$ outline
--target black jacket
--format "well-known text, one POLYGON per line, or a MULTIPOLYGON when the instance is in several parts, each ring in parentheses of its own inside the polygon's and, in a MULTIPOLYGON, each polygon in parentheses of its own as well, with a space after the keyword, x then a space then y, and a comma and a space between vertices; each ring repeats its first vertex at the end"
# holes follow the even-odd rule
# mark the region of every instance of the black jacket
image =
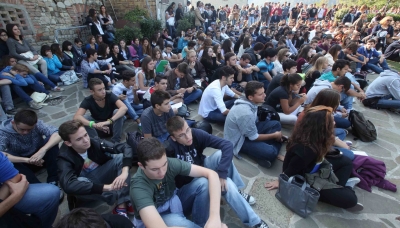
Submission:
POLYGON ((271 41, 271 38, 268 36, 259 35, 256 40, 255 42, 258 43, 256 42, 260 42, 264 44, 265 45, 266 43, 271 41))
MULTIPOLYGON (((81 173, 84 162, 83 158, 73 149, 64 144, 60 147, 60 152, 57 159, 58 170, 58 174, 60 182, 60 185, 66 194, 86 195, 91 194, 101 194, 103 191, 104 184, 100 184, 96 183, 79 181, 77 179, 81 173)), ((123 167, 127 166, 131 167, 133 153, 131 147, 125 143, 121 143, 113 145, 112 143, 98 138, 90 139, 91 143, 91 147, 87 151, 89 159, 101 166, 113 158, 104 153, 106 152, 116 154, 123 153, 123 167)))

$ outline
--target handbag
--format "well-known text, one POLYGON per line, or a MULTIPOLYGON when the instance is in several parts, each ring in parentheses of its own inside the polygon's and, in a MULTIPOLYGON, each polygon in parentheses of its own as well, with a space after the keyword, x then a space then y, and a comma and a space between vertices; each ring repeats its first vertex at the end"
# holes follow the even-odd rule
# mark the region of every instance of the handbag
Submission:
POLYGON ((75 83, 79 81, 79 79, 76 74, 73 70, 71 70, 64 72, 60 77, 61 81, 65 84, 63 85, 70 85, 75 83))
POLYGON ((320 193, 316 190, 308 186, 304 177, 300 175, 296 175, 289 178, 286 174, 279 174, 279 187, 277 192, 275 196, 280 202, 295 213, 304 218, 305 218, 313 212, 316 206, 320 196, 320 193), (298 183, 297 179, 302 180, 298 183))
MULTIPOLYGON (((34 55, 32 51, 27 51, 29 52, 21 53, 19 54, 23 56, 30 59, 34 57, 34 55)), ((42 56, 40 55, 38 55, 38 59, 32 61, 28 60, 27 62, 31 65, 34 65, 38 63, 38 61, 42 59, 42 56)))
POLYGON ((42 103, 46 101, 50 96, 45 93, 35 92, 34 93, 33 92, 31 96, 29 97, 33 98, 31 99, 38 103, 42 103))

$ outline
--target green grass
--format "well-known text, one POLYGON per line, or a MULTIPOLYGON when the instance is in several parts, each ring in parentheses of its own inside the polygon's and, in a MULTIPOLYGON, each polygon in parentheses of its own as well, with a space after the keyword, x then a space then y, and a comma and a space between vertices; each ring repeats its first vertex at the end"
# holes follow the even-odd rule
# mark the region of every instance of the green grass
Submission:
POLYGON ((393 69, 398 70, 396 71, 400 72, 400 62, 396 62, 388 60, 387 61, 388 65, 393 69))

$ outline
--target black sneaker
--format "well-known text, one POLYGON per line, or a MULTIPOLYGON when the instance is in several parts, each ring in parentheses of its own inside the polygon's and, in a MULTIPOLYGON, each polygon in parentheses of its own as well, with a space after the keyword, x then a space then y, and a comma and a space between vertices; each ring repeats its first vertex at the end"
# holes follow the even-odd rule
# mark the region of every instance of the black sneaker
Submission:
POLYGON ((265 221, 261 220, 262 221, 258 224, 253 227, 255 228, 269 228, 269 227, 265 221))
POLYGON ((17 112, 18 111, 14 108, 11 109, 7 110, 6 109, 6 114, 11 115, 15 115, 17 112))
POLYGON ((253 205, 257 202, 255 202, 255 198, 252 196, 246 193, 241 191, 242 190, 238 190, 240 194, 249 204, 249 205, 253 205))
POLYGON ((270 161, 266 160, 257 160, 257 163, 261 166, 265 168, 270 168, 272 165, 270 161))
POLYGON ((56 186, 60 189, 60 195, 59 200, 60 204, 62 202, 64 197, 64 193, 62 189, 61 189, 62 188, 58 186, 58 182, 54 181, 53 182, 49 182, 48 184, 52 184, 56 186))

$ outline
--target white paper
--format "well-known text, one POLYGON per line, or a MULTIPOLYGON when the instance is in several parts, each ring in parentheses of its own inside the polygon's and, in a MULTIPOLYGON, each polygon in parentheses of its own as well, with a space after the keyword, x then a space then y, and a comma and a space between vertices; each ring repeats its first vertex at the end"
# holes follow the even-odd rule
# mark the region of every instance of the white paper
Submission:
POLYGON ((205 19, 205 22, 208 22, 208 19, 205 19))
POLYGON ((140 90, 139 91, 138 89, 137 94, 142 94, 146 93, 146 91, 140 90))
POLYGON ((182 102, 181 102, 171 105, 172 110, 173 109, 177 109, 181 107, 182 107, 182 102))
POLYGON ((195 83, 200 86, 201 86, 201 80, 195 80, 195 83))
POLYGON ((367 156, 368 156, 366 152, 362 151, 353 151, 354 155, 367 156))

